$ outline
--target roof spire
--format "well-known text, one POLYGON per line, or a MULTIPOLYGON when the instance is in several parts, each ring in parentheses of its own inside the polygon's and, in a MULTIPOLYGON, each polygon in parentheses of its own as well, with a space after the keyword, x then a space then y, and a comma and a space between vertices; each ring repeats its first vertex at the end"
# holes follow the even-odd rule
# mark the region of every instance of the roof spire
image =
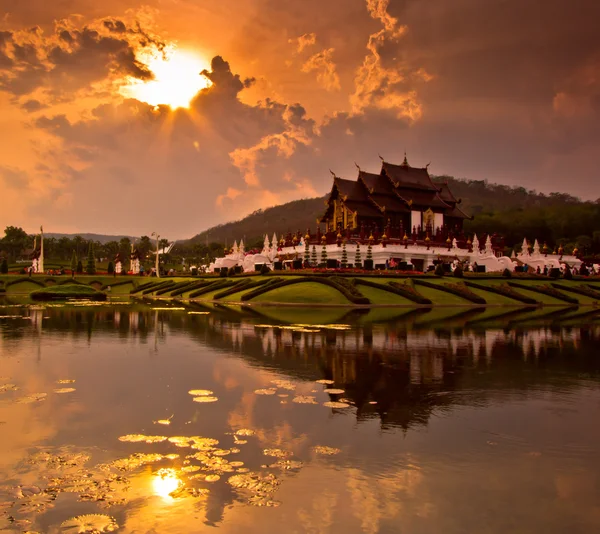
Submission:
POLYGON ((355 162, 354 163, 355 165, 360 172, 361 170, 361 169, 359 165, 355 162))
POLYGON ((385 161, 383 157, 379 154, 378 155, 379 159, 383 162, 385 161))
POLYGON ((329 170, 329 171, 334 178, 338 178, 337 177, 334 172, 330 169, 329 170))
POLYGON ((406 149, 404 152, 404 159, 402 165, 407 166, 408 166, 407 156, 406 153, 406 149))

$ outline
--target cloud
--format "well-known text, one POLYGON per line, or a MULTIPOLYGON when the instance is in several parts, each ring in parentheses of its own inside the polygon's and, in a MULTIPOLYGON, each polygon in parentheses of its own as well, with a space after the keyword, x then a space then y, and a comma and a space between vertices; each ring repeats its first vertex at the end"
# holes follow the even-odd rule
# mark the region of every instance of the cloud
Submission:
POLYGON ((336 70, 336 66, 332 58, 334 48, 329 48, 311 56, 303 65, 301 70, 306 73, 316 71, 317 73, 317 80, 323 87, 329 91, 338 91, 341 89, 339 76, 336 70))
POLYGON ((296 51, 295 49, 296 54, 300 54, 304 49, 315 45, 316 41, 316 33, 306 33, 295 39, 289 39, 288 42, 296 46, 296 51))
POLYGON ((77 91, 90 88, 93 84, 117 77, 129 77, 141 80, 151 79, 154 75, 138 57, 141 51, 152 49, 160 51, 164 45, 134 21, 129 25, 121 19, 107 19, 93 22, 80 28, 74 27, 72 22, 63 20, 56 23, 53 32, 47 35, 38 27, 25 30, 0 32, 0 89, 18 98, 41 90, 50 96, 50 101, 75 98, 77 91))

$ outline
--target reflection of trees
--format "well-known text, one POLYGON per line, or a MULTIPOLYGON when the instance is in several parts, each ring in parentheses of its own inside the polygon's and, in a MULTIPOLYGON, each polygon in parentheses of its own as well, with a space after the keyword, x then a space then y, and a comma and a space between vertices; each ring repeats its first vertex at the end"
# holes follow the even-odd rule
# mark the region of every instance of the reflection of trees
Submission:
MULTIPOLYGON (((183 333, 200 344, 243 358, 249 365, 268 369, 302 380, 332 379, 356 405, 358 419, 379 418, 383 426, 398 426, 406 429, 418 425, 426 425, 433 412, 448 409, 455 405, 482 405, 505 393, 527 396, 532 389, 574 388, 580 376, 599 376, 600 362, 594 355, 600 337, 600 327, 557 328, 498 330, 472 330, 465 328, 413 330, 408 322, 392 322, 381 325, 364 325, 348 331, 325 330, 315 333, 273 328, 255 328, 256 318, 215 310, 209 315, 189 315, 185 312, 155 311, 138 305, 86 309, 57 308, 48 310, 50 318, 44 320, 44 332, 69 334, 72 339, 87 337, 92 342, 107 335, 144 343, 150 336, 160 339, 164 347, 170 333, 183 333)), ((10 338, 16 334, 3 328, 3 336, 10 338)))

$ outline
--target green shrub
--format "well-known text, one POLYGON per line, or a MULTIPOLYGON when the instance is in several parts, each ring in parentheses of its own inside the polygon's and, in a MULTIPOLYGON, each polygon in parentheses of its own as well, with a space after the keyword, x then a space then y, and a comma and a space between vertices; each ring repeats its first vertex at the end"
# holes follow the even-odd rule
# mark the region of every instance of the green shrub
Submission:
POLYGON ((563 274, 563 279, 568 280, 572 280, 573 278, 572 272, 569 266, 567 265, 565 265, 565 270, 563 274))
POLYGON ((165 288, 170 288, 175 285, 174 281, 172 280, 168 280, 161 283, 157 284, 142 291, 142 295, 146 295, 165 288))
POLYGON ((0 273, 3 274, 7 274, 8 272, 8 263, 6 259, 7 258, 4 258, 1 263, 0 266, 0 273))
POLYGON ((453 272, 453 276, 457 278, 462 278, 464 277, 464 273, 463 269, 461 265, 457 265, 453 272))
MULTIPOLYGON (((396 293, 410 300, 419 304, 427 305, 431 305, 432 301, 418 293, 412 286, 406 283, 389 282, 389 286, 394 289, 396 293)), ((363 280, 361 283, 368 282, 363 280)), ((373 284, 371 281, 367 284, 373 284)))
POLYGON ((189 283, 189 286, 185 287, 180 287, 176 289, 170 288, 172 290, 170 294, 171 297, 176 297, 181 295, 187 292, 190 292, 207 286, 215 282, 214 280, 207 281, 203 281, 193 282, 189 283))
POLYGON ((114 274, 114 265, 112 261, 109 261, 107 268, 107 273, 110 275, 114 274))
POLYGON ((22 282, 30 282, 43 288, 46 287, 44 283, 34 278, 30 277, 19 277, 21 278, 14 279, 6 282, 5 284, 5 288, 7 288, 15 284, 22 282))
POLYGON ((260 269, 260 273, 261 275, 265 275, 269 273, 270 271, 269 267, 265 264, 263 264, 260 269))
POLYGON ((79 261, 78 259, 77 266, 76 270, 77 274, 83 274, 83 265, 80 259, 79 261))
POLYGON ((30 298, 34 300, 55 300, 59 299, 63 300, 72 299, 82 299, 100 301, 106 300, 107 296, 105 293, 98 291, 91 287, 85 285, 75 284, 68 284, 66 285, 61 285, 56 287, 40 289, 35 291, 30 294, 30 298))
POLYGON ((434 270, 434 274, 437 276, 443 277, 445 274, 444 268, 442 263, 438 263, 435 268, 434 270))
POLYGON ((88 251, 88 255, 86 268, 86 272, 88 275, 92 275, 96 273, 95 259, 94 254, 93 245, 91 241, 89 244, 88 251))
POLYGON ((511 278, 512 276, 512 272, 507 268, 505 268, 502 274, 503 277, 507 278, 511 278))
POLYGON ((557 289, 568 292, 600 300, 600 292, 590 288, 581 285, 579 286, 564 286, 560 284, 556 283, 552 283, 551 286, 557 289))
POLYGON ((238 292, 257 287, 259 287, 271 281, 268 279, 264 279, 262 280, 243 280, 239 282, 230 288, 226 289, 223 291, 215 294, 213 298, 216 300, 221 299, 238 292))
POLYGON ((220 289, 228 287, 234 284, 234 281, 224 280, 217 280, 212 282, 204 287, 190 293, 189 298, 195 298, 204 294, 220 289))

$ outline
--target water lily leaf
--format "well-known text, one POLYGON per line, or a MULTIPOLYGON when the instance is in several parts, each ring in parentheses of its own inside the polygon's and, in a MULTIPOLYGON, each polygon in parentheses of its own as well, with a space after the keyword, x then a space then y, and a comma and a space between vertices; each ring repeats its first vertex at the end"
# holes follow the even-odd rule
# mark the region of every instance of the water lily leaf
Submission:
POLYGON ((42 401, 46 399, 47 395, 47 393, 35 393, 23 397, 17 398, 15 401, 16 403, 25 404, 33 403, 42 401))
POLYGON ((1 384, 0 387, 0 393, 3 393, 7 391, 16 391, 20 388, 14 384, 8 383, 4 384, 1 384))
POLYGON ((318 383, 328 385, 334 384, 334 381, 332 380, 325 379, 321 379, 316 381, 318 383))
POLYGON ((330 394, 342 394, 346 391, 342 389, 332 388, 327 388, 323 390, 325 391, 323 392, 330 394))
POLYGON ((329 402, 324 402, 323 405, 324 406, 332 408, 346 408, 350 407, 350 404, 342 402, 338 402, 333 401, 329 402))
POLYGON ((55 394, 56 393, 59 394, 63 394, 70 393, 76 391, 76 389, 74 388, 58 388, 53 390, 55 394))
POLYGON ((215 482, 219 480, 220 480, 221 477, 218 475, 208 475, 205 477, 205 481, 208 482, 215 482))
POLYGON ((211 396, 213 395, 213 391, 201 389, 193 389, 188 391, 189 394, 193 396, 211 396))
POLYGON ((70 384, 75 383, 75 380, 73 379, 61 379, 56 381, 57 384, 70 384))
POLYGON ((255 435, 255 431, 250 429, 243 428, 236 431, 235 434, 237 436, 251 436, 255 435))
POLYGON ((135 442, 156 443, 163 442, 169 439, 165 436, 150 436, 139 434, 130 434, 132 435, 127 435, 119 437, 119 441, 126 442, 135 442))
POLYGON ((325 456, 335 455, 341 452, 341 449, 327 446, 316 446, 312 447, 313 452, 320 455, 327 455, 325 456))
POLYGON ((287 380, 282 380, 278 379, 276 380, 272 380, 271 383, 275 384, 278 388, 286 390, 292 391, 296 389, 296 385, 293 383, 287 380))
POLYGON ((294 397, 293 401, 294 403, 305 404, 318 404, 314 396, 310 396, 302 395, 303 396, 298 396, 294 397))
POLYGON ((276 448, 272 448, 268 449, 264 449, 263 452, 264 455, 271 456, 279 458, 286 458, 292 455, 292 452, 276 448))
POLYGON ((274 388, 265 388, 263 389, 258 389, 254 391, 255 394, 260 395, 273 395, 275 394, 277 390, 274 388))
POLYGON ((114 518, 106 515, 96 514, 87 514, 72 518, 63 522, 61 525, 62 532, 72 534, 82 534, 91 533, 95 534, 100 533, 117 531, 118 526, 114 518))
POLYGON ((270 468, 275 468, 283 470, 298 470, 303 467, 303 462, 292 460, 280 460, 275 463, 267 466, 270 468))
POLYGON ((197 396, 193 398, 194 403, 195 402, 202 403, 210 403, 218 401, 218 398, 213 396, 197 396))

